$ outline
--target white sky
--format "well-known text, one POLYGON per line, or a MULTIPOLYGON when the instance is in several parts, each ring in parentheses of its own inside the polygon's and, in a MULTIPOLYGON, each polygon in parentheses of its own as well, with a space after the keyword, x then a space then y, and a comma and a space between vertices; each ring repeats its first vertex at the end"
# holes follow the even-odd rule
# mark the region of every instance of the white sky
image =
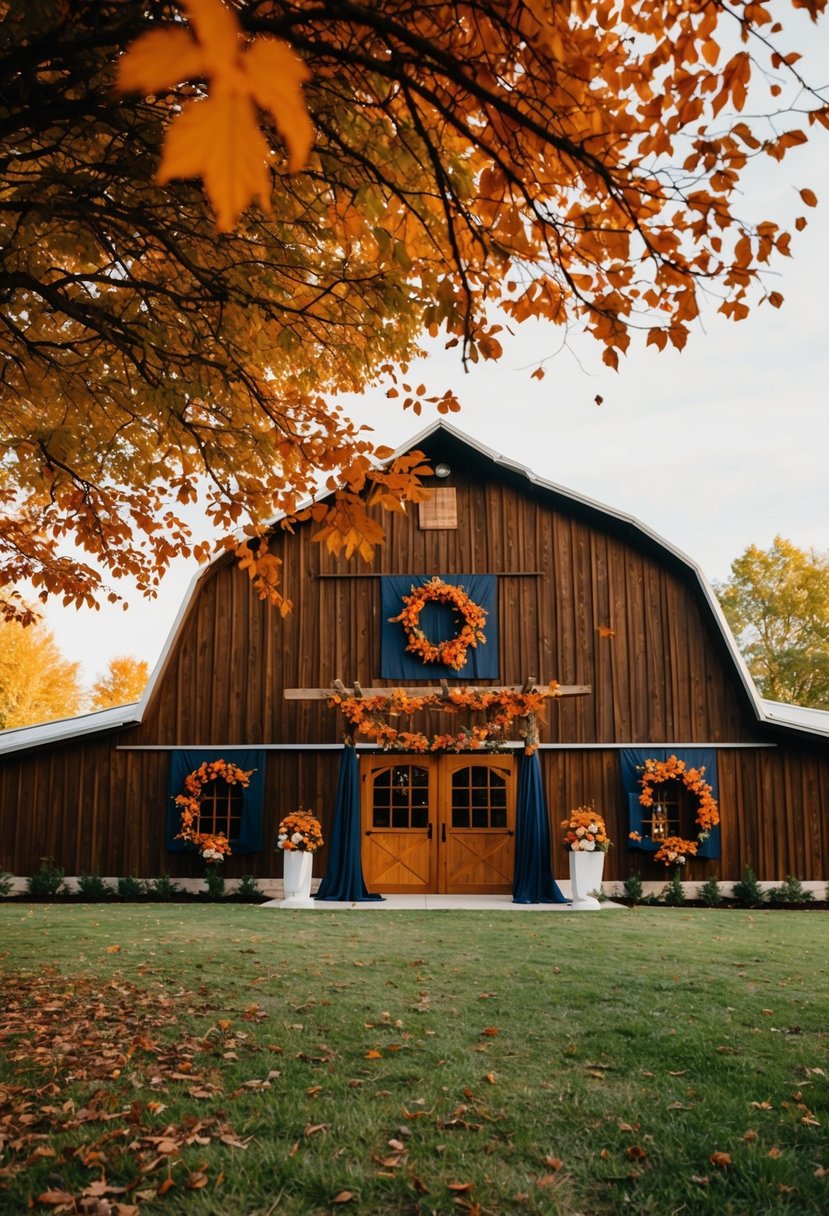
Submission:
MULTIPOLYGON (((710 309, 682 353, 647 350, 635 339, 617 374, 603 367, 599 345, 576 335, 562 351, 560 331, 535 323, 522 326, 499 362, 480 365, 465 376, 454 352, 438 351, 411 373, 437 392, 454 386, 464 409, 448 420, 472 437, 541 476, 638 518, 696 561, 710 580, 726 578, 731 561, 753 542, 765 549, 778 533, 804 548, 829 549, 829 328, 826 317, 829 276, 829 139, 816 136, 814 146, 798 149, 777 166, 767 165, 745 198, 745 211, 754 218, 790 219, 805 212, 810 226, 792 238, 793 258, 776 262, 774 286, 787 297, 779 312, 764 304, 744 322, 730 323, 710 309), (796 191, 807 184, 818 193, 820 207, 804 209, 796 191), (536 361, 557 351, 541 382, 529 378, 536 361)), ((127 613, 106 607, 97 612, 48 606, 46 619, 66 657, 82 662, 82 677, 89 683, 115 654, 131 654, 155 664, 195 567, 182 562, 168 576, 156 602, 135 600, 127 613)), ((399 447, 435 418, 403 413, 398 403, 378 392, 355 404, 354 416, 374 426, 376 441, 399 447)), ((817 50, 821 83, 829 82, 829 28, 824 21, 817 50)))

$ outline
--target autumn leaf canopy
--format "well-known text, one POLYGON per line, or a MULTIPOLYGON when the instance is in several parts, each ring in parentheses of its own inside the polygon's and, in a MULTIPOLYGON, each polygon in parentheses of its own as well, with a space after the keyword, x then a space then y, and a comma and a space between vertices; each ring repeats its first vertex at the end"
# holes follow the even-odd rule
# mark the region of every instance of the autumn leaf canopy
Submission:
MULTIPOLYGON (((370 556, 383 531, 366 498, 393 509, 417 493, 423 470, 416 457, 394 466, 348 418, 337 400, 379 382, 411 408, 457 409, 453 394, 428 390, 405 372, 425 335, 442 339, 468 361, 500 357, 500 325, 535 318, 591 333, 614 367, 638 330, 649 345, 683 348, 705 292, 735 321, 760 301, 781 305, 762 272, 790 250, 790 236, 772 217, 752 216, 742 195, 744 171, 754 157, 778 159, 829 124, 827 99, 802 76, 785 25, 794 7, 819 21, 827 0, 586 0, 416 4, 392 0, 349 2, 36 0, 3 6, 2 320, 0 586, 30 578, 39 594, 60 593, 68 603, 96 602, 112 577, 127 576, 150 595, 173 556, 197 551, 181 510, 200 499, 217 529, 260 533, 277 512, 291 516, 318 485, 336 492, 316 514, 324 544, 370 556)), ((278 569, 263 545, 240 553, 260 593, 279 602, 278 569)), ((798 229, 818 199, 803 182, 798 229)))

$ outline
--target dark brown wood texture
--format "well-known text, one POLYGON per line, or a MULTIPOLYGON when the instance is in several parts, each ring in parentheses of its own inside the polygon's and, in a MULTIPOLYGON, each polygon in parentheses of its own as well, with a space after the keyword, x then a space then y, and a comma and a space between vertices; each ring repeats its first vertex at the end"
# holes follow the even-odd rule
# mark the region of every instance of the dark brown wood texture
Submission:
MULTIPOLYGON (((628 854, 617 753, 601 744, 766 743, 692 573, 669 553, 616 521, 497 469, 464 446, 445 444, 429 454, 452 464, 459 522, 456 530, 420 530, 417 512, 386 516, 387 543, 371 568, 332 557, 313 541, 310 524, 274 536, 271 549, 284 560, 284 588, 295 608, 285 621, 252 594, 247 578, 229 557, 206 570, 172 647, 143 724, 125 731, 0 758, 0 868, 26 875, 47 855, 72 874, 90 869, 109 874, 200 874, 198 858, 167 854, 164 837, 169 752, 117 750, 138 747, 338 744, 344 724, 324 702, 285 700, 284 689, 324 686, 334 679, 380 685, 380 573, 498 573, 500 683, 521 683, 528 677, 592 686, 593 693, 551 704, 541 727, 542 743, 593 745, 594 750, 543 752, 557 874, 566 875, 566 858, 558 845, 558 822, 570 807, 592 800, 605 811, 616 846, 609 856, 606 877, 624 877, 632 868, 651 878, 640 854, 628 854)), ((720 863, 696 863, 696 872, 736 877, 750 863, 764 878, 825 878, 829 849, 829 762, 826 745, 818 741, 797 744, 778 731, 775 750, 733 750, 719 753, 724 855, 720 863)), ((337 751, 268 752, 265 788, 265 848, 260 855, 231 858, 226 872, 279 876, 282 866, 271 845, 280 816, 301 805, 315 810, 329 828, 339 759, 337 751)))

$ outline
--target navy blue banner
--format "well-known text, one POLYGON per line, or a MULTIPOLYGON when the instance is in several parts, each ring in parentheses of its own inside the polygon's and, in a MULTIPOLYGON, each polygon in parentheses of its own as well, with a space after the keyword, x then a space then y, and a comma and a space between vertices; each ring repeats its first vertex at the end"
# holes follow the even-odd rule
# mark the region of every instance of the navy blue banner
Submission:
MULTIPOLYGON (((499 679, 499 669, 497 579, 494 575, 463 574, 459 575, 438 574, 442 581, 453 586, 460 586, 474 603, 480 606, 487 614, 484 630, 486 641, 468 649, 466 664, 458 670, 440 663, 424 663, 419 656, 406 651, 407 636, 401 622, 392 623, 390 619, 399 615, 404 609, 403 597, 431 580, 432 575, 412 575, 382 576, 381 584, 381 677, 408 682, 415 680, 433 682, 438 679, 461 680, 468 683, 484 679, 499 679)), ((460 629, 456 614, 448 604, 429 602, 424 607, 420 617, 420 625, 430 642, 439 644, 458 635, 460 629)))

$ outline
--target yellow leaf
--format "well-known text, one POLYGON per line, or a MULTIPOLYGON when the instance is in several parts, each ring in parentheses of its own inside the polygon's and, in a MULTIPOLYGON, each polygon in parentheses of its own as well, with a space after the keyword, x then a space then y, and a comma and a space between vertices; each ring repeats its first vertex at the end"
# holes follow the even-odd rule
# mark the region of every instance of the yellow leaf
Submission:
POLYGON ((109 946, 108 945, 106 952, 112 954, 120 952, 121 948, 120 944, 114 944, 109 946))
POLYGON ((715 1151, 710 1155, 709 1159, 711 1163, 719 1167, 724 1168, 732 1164, 732 1159, 729 1153, 720 1151, 715 1151))
POLYGON ((207 61, 202 49, 185 29, 167 28, 148 32, 136 40, 120 60, 118 70, 117 88, 119 92, 141 91, 147 93, 158 93, 192 78, 207 75, 207 61))
POLYGON ((255 112, 249 97, 235 92, 223 92, 217 96, 187 103, 170 127, 156 181, 162 184, 174 178, 203 177, 206 192, 217 213, 217 226, 222 231, 229 231, 250 200, 258 196, 265 209, 269 209, 270 182, 265 163, 268 151, 266 142, 256 123, 255 112))
POLYGON ((285 143, 289 153, 288 169, 296 173, 306 163, 314 138, 314 130, 302 96, 301 85, 311 76, 306 66, 287 45, 274 39, 258 38, 244 56, 244 67, 254 97, 258 105, 272 114, 277 128, 285 143))
POLYGON ((802 188, 799 192, 801 198, 805 205, 812 207, 817 207, 818 199, 814 191, 808 188, 802 188))

